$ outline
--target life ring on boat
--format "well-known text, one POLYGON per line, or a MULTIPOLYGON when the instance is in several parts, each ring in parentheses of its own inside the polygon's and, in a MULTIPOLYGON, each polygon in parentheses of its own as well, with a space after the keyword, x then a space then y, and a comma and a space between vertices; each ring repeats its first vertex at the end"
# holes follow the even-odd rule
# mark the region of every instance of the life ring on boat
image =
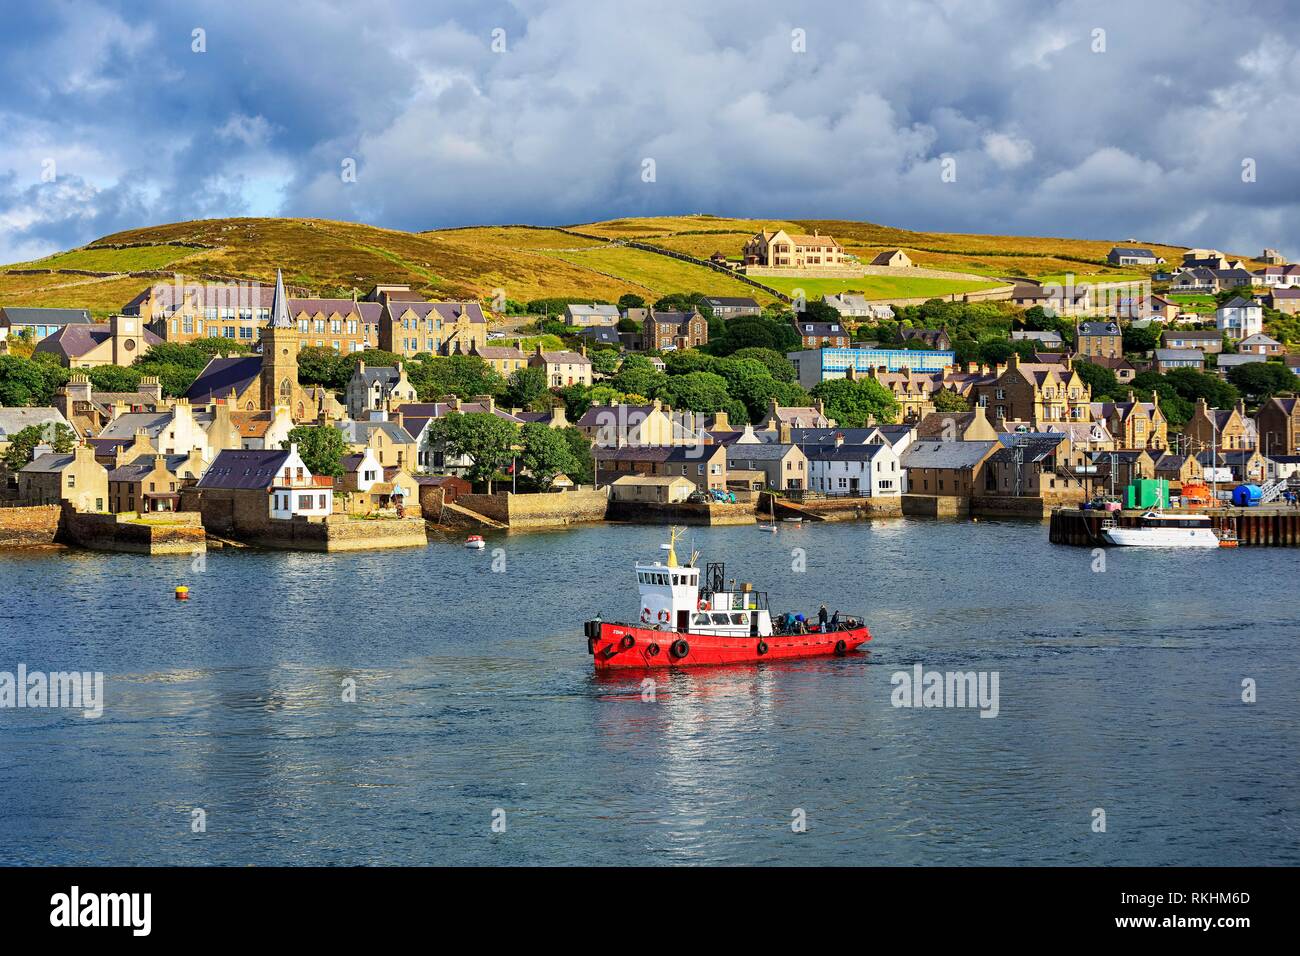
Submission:
POLYGON ((660 646, 656 643, 650 643, 645 650, 648 657, 654 657, 658 655, 660 651, 660 646))
POLYGON ((703 598, 700 598, 697 603, 697 610, 704 611, 710 610, 710 604, 708 600, 703 598))
POLYGON ((847 649, 847 644, 842 638, 836 642, 834 650, 837 655, 842 655, 846 653, 847 649))
POLYGON ((663 623, 667 623, 670 619, 670 614, 668 610, 663 609, 658 612, 658 620, 663 623))
POLYGON ((643 608, 641 616, 641 622, 647 624, 651 622, 652 618, 652 611, 648 608, 643 608))
POLYGON ((620 646, 624 649, 629 649, 635 645, 635 639, 631 634, 627 634, 620 640, 620 646))
POLYGON ((679 639, 672 643, 670 647, 670 652, 672 656, 679 659, 685 657, 689 652, 689 645, 685 640, 679 639))
POLYGON ((756 646, 756 651, 759 656, 763 656, 768 652, 769 648, 766 642, 760 639, 756 646))

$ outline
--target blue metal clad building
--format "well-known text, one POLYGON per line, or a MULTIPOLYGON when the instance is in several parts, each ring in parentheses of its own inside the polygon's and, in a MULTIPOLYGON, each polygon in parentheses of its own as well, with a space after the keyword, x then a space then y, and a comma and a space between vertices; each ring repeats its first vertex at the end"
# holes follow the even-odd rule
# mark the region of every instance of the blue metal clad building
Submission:
POLYGON ((884 368, 893 373, 908 368, 915 372, 931 372, 940 371, 955 363, 955 353, 951 351, 938 351, 874 348, 825 348, 791 353, 787 356, 795 366, 800 383, 807 389, 821 381, 845 377, 847 368, 853 367, 858 375, 863 375, 873 369, 884 368))

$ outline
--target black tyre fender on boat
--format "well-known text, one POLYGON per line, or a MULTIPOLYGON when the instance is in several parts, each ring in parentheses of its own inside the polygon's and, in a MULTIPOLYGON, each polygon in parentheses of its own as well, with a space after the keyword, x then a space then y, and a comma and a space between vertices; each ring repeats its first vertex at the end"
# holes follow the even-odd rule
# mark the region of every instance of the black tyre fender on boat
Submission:
POLYGON ((684 639, 676 639, 670 647, 670 653, 676 658, 684 658, 689 652, 689 645, 684 639))
POLYGON ((595 649, 596 638, 588 636, 587 641, 587 651, 589 655, 594 655, 595 649))
POLYGON ((836 642, 834 650, 837 655, 844 655, 847 651, 847 645, 845 640, 841 639, 836 642))
POLYGON ((652 657, 656 657, 660 652, 660 648, 658 644, 652 642, 647 646, 646 651, 647 656, 652 657))
POLYGON ((768 653, 769 648, 766 642, 762 640, 759 640, 756 646, 757 655, 762 656, 768 653))
POLYGON ((629 649, 635 646, 636 641, 633 635, 627 634, 620 640, 620 646, 624 649, 629 649))

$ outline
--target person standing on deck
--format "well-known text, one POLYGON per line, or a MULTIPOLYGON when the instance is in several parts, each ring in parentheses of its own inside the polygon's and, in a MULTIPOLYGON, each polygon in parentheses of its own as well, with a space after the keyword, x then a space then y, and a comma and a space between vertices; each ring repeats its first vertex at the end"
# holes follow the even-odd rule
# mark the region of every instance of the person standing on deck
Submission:
POLYGON ((828 612, 824 603, 820 607, 818 614, 818 621, 820 630, 825 631, 827 626, 828 616, 828 612))

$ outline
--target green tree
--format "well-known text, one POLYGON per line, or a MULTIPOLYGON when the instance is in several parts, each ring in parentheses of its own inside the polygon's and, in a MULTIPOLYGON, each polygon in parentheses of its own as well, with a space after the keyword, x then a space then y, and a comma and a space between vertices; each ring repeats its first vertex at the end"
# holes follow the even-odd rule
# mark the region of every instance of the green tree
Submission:
POLYGON ((620 309, 625 311, 629 309, 646 307, 644 298, 638 295, 630 293, 626 293, 619 298, 617 304, 620 309))
POLYGON ((1273 362, 1260 362, 1236 366, 1228 371, 1228 381, 1243 393, 1251 397, 1258 403, 1274 395, 1286 392, 1294 393, 1300 385, 1300 381, 1284 364, 1273 362))
POLYGON ((331 426, 295 426, 281 446, 286 449, 296 444, 299 456, 312 474, 338 478, 343 475, 342 458, 347 450, 343 435, 339 430, 331 426))
POLYGON ((1159 347, 1160 334, 1159 327, 1154 324, 1144 327, 1127 326, 1122 331, 1123 352, 1128 353, 1144 353, 1159 347))
POLYGON ((686 409, 699 412, 711 412, 726 409, 731 399, 726 380, 722 376, 709 372, 692 372, 682 375, 668 377, 655 394, 676 409, 686 409))
POLYGON ((52 389, 48 389, 48 380, 39 364, 33 360, 10 355, 0 355, 0 406, 22 406, 47 404, 52 389))
POLYGON ((557 430, 568 446, 573 463, 572 470, 565 473, 577 484, 588 485, 594 483, 594 462, 591 443, 581 430, 573 426, 557 430))
POLYGON ((42 425, 29 425, 8 438, 9 444, 2 457, 5 467, 11 472, 16 472, 33 459, 33 451, 38 445, 47 444, 57 453, 66 454, 72 452, 77 440, 75 432, 61 421, 42 425))
POLYGON ((435 419, 429 426, 428 443, 431 448, 440 447, 446 455, 470 459, 469 475, 472 481, 486 482, 488 493, 492 493, 492 478, 511 461, 519 438, 519 427, 512 422, 489 413, 457 413, 435 419))
POLYGON ((593 372, 601 375, 608 376, 615 373, 619 364, 619 354, 618 350, 611 348, 594 349, 588 354, 593 366, 593 372))
POLYGON ((936 411, 950 413, 957 413, 970 411, 970 406, 967 399, 954 390, 943 388, 936 392, 933 399, 936 411))
POLYGON ((541 401, 549 392, 545 369, 540 366, 529 366, 515 370, 506 381, 505 398, 512 408, 533 409, 535 404, 541 401))
POLYGON ((140 370, 134 367, 130 368, 112 365, 104 365, 88 369, 87 373, 93 387, 98 391, 115 392, 131 392, 137 389, 142 376, 140 370))
POLYGON ((850 428, 864 427, 872 416, 879 422, 895 422, 899 413, 899 406, 891 392, 874 379, 834 379, 821 382, 811 390, 811 394, 824 402, 826 415, 836 421, 839 426, 850 428))
MULTIPOLYGON (((450 394, 466 399, 481 395, 501 396, 506 390, 506 380, 480 357, 469 355, 425 356, 407 364, 408 378, 417 390, 422 401, 431 401, 450 394)), ((374 364, 396 364, 386 362, 374 364)))
POLYGON ((346 388, 348 379, 355 370, 355 363, 345 363, 342 355, 335 349, 325 346, 307 346, 298 352, 298 379, 302 385, 318 385, 334 390, 342 390, 346 388))
POLYGON ((634 393, 644 395, 652 395, 667 381, 667 376, 657 370, 645 356, 631 355, 625 358, 617 373, 610 380, 610 385, 622 393, 634 393))
POLYGON ((797 376, 794 366, 782 353, 773 349, 759 348, 743 348, 732 353, 730 357, 734 359, 752 359, 762 362, 768 369, 773 378, 785 382, 793 382, 797 376))
POLYGON ((1091 396, 1093 401, 1101 401, 1108 398, 1115 400, 1122 398, 1122 392, 1116 375, 1111 369, 1088 362, 1082 359, 1078 359, 1073 363, 1073 367, 1080 377, 1091 389, 1091 396))
POLYGON ((530 422, 523 425, 520 431, 520 441, 523 447, 519 455, 519 463, 531 474, 534 481, 541 490, 549 490, 557 474, 578 471, 578 464, 573 455, 568 441, 559 431, 541 423, 530 422))

